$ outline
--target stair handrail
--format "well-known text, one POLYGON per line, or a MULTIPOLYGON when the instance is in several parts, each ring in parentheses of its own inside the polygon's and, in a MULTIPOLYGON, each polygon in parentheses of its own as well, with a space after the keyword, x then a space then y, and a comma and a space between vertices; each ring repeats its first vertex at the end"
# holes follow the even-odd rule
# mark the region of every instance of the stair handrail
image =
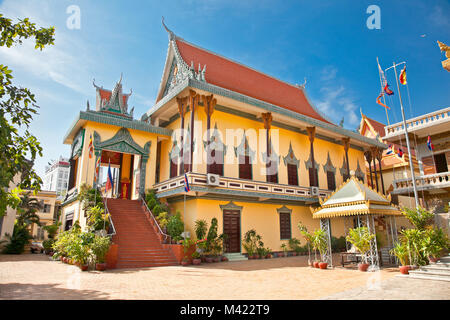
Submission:
POLYGON ((111 237, 115 235, 116 235, 116 230, 111 216, 109 212, 109 210, 107 206, 106 197, 102 197, 103 202, 105 210, 105 214, 109 215, 108 216, 108 218, 110 225, 110 229, 109 227, 108 233, 107 235, 111 237), (111 228, 112 228, 112 232, 110 233, 111 228))
POLYGON ((160 234, 165 237, 165 241, 166 243, 168 238, 169 239, 169 243, 171 243, 171 236, 164 233, 161 228, 158 222, 151 211, 148 207, 147 204, 142 196, 143 195, 139 195, 140 200, 142 201, 148 213, 153 220, 157 227, 160 234))

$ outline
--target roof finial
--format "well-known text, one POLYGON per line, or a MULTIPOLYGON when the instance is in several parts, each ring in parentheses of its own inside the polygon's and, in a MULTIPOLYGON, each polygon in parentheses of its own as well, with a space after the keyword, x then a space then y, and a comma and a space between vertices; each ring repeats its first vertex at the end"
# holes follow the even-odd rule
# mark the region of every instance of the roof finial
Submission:
POLYGON ((89 111, 90 109, 89 99, 88 101, 87 99, 87 106, 86 111, 89 111))
POLYGON ((121 84, 122 79, 123 75, 122 71, 120 77, 120 78, 118 83, 121 84))
POLYGON ((169 36, 169 40, 174 40, 175 36, 173 32, 169 29, 168 28, 165 24, 164 21, 164 16, 162 16, 162 24, 166 31, 168 32, 169 36))

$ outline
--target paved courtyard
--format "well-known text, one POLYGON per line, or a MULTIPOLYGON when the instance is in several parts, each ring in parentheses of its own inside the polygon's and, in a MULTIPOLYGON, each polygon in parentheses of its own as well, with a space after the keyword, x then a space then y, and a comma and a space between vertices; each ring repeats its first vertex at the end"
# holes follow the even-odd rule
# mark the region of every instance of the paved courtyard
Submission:
POLYGON ((420 280, 396 277, 400 273, 395 269, 384 269, 380 272, 366 273, 356 270, 337 268, 330 270, 319 270, 307 266, 307 256, 296 257, 216 263, 185 267, 181 266, 137 269, 81 272, 77 267, 53 261, 48 256, 28 254, 24 255, 0 255, 0 299, 192 299, 196 300, 215 299, 332 299, 450 299, 450 283, 446 282, 420 280))

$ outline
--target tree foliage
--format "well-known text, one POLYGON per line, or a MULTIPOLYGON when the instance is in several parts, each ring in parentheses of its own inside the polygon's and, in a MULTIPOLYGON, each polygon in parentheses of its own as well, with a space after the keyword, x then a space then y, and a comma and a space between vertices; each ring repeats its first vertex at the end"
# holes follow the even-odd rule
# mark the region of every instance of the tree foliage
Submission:
MULTIPOLYGON (((21 190, 26 189, 39 190, 42 180, 31 166, 38 155, 42 157, 42 148, 34 135, 29 132, 29 126, 38 108, 34 94, 29 89, 13 84, 12 70, 0 63, 0 216, 4 215, 7 207, 17 208, 20 202, 19 194, 21 190), (15 189, 9 191, 10 184, 19 173, 23 176, 15 189)), ((55 27, 45 28, 39 28, 27 18, 16 23, 0 14, 0 46, 5 46, 9 48, 15 45, 21 45, 24 39, 34 38, 36 48, 42 50, 45 46, 54 44, 55 27)))

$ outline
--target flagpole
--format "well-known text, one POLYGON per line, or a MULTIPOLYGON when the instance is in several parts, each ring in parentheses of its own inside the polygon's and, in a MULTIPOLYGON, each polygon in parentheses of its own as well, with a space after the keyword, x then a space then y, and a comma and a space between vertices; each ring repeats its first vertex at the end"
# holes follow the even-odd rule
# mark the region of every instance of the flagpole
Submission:
POLYGON ((409 157, 409 161, 411 173, 413 187, 416 206, 417 209, 419 206, 417 190, 416 184, 415 177, 414 169, 412 161, 412 155, 410 147, 409 138, 407 128, 407 123, 406 123, 404 110, 402 102, 401 94, 397 75, 396 66, 405 62, 403 62, 396 65, 393 61, 393 66, 398 90, 400 103, 403 122, 405 133, 405 135, 407 146, 409 157))

